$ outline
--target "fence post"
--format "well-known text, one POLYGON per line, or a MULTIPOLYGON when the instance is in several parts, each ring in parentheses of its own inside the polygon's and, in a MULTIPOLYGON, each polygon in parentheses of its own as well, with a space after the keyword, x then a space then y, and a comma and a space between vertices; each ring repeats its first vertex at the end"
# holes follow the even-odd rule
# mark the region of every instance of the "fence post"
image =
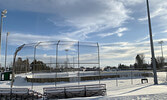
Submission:
POLYGON ((133 74, 131 70, 131 84, 133 84, 133 78, 132 74, 133 74))
MULTIPOLYGON (((34 71, 36 60, 36 47, 42 42, 38 42, 34 47, 34 61, 32 71, 32 80, 34 77, 34 71)), ((31 89, 33 89, 33 80, 32 83, 31 89)))
POLYGON ((87 96, 86 91, 87 93, 86 89, 86 85, 84 86, 85 94, 85 98, 87 96))
POLYGON ((166 82, 167 80, 167 69, 166 71, 166 82))
POLYGON ((78 85, 80 85, 80 78, 79 80, 80 76, 80 68, 79 55, 79 40, 78 43, 78 85))
POLYGON ((99 85, 100 83, 101 75, 100 71, 101 73, 100 68, 100 59, 99 48, 99 44, 97 42, 98 52, 98 61, 99 73, 99 85))
POLYGON ((64 92, 65 98, 67 98, 65 86, 64 88, 64 92))
MULTIPOLYGON (((57 42, 56 49, 56 70, 58 67, 58 47, 60 40, 57 42)), ((57 69, 56 71, 55 78, 55 87, 56 85, 57 73, 57 69)))
POLYGON ((117 72, 116 70, 116 86, 118 86, 118 81, 117 76, 118 78, 117 72))
POLYGON ((16 49, 15 54, 14 52, 13 65, 12 78, 11 83, 11 87, 12 89, 13 85, 15 74, 15 70, 16 72, 15 68, 16 64, 15 66, 16 63, 15 62, 17 54, 25 45, 24 43, 23 45, 22 45, 16 49))

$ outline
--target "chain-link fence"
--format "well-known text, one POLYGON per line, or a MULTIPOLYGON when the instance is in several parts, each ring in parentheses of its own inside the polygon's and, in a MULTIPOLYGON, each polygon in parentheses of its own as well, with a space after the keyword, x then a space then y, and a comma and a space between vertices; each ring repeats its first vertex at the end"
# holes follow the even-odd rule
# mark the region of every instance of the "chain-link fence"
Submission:
POLYGON ((46 42, 42 42, 27 44, 21 45, 23 46, 18 47, 15 53, 13 64, 13 72, 16 74, 24 73, 28 73, 31 74, 27 77, 32 83, 37 81, 46 82, 55 82, 55 83, 61 80, 65 81, 69 79, 62 78, 64 79, 58 79, 58 78, 67 76, 71 77, 75 77, 74 78, 70 80, 78 81, 78 84, 80 84, 80 77, 85 73, 79 73, 82 71, 87 67, 91 70, 97 71, 96 78, 97 76, 99 80, 100 72, 100 64, 99 47, 98 43, 85 42, 71 41, 50 41, 46 42))
MULTIPOLYGON (((141 80, 147 78, 149 83, 150 81, 153 85, 153 71, 151 61, 150 55, 141 53, 147 51, 149 54, 149 49, 148 44, 143 48, 140 49, 141 44, 137 44, 139 48, 133 48, 132 44, 127 44, 132 47, 130 49, 126 47, 127 45, 117 44, 107 45, 101 45, 100 50, 98 43, 87 42, 69 41, 49 41, 47 42, 42 42, 27 44, 21 45, 23 46, 18 47, 15 53, 13 71, 15 74, 26 73, 27 77, 26 78, 28 82, 32 82, 32 87, 34 82, 52 82, 56 86, 58 82, 75 82, 79 85, 80 84, 85 84, 84 80, 85 81, 94 80, 98 80, 98 83, 100 83, 100 80, 110 79, 116 86, 122 86, 126 84, 128 78, 128 84, 137 84, 142 83, 141 80), (109 66, 111 70, 105 69, 107 65, 112 64, 119 62, 120 61, 119 65, 115 67, 109 66), (143 61, 141 65, 140 59, 138 59, 138 55, 141 59, 143 56, 143 61), (121 52, 125 50, 127 52, 121 52), (126 64, 130 64, 129 66, 126 64)), ((158 81, 166 80, 166 72, 160 76, 158 74, 158 81)), ((161 71, 166 71, 165 67, 157 67, 158 71, 163 72, 161 71)), ((159 49, 158 45, 156 45, 157 52, 159 49)))

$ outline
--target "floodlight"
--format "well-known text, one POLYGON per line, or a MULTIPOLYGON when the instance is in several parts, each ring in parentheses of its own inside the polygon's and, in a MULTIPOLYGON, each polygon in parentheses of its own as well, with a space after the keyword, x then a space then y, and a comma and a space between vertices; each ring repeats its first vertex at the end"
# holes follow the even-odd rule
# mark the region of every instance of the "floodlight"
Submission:
POLYGON ((2 14, 6 14, 7 12, 6 8, 5 10, 2 11, 2 14))

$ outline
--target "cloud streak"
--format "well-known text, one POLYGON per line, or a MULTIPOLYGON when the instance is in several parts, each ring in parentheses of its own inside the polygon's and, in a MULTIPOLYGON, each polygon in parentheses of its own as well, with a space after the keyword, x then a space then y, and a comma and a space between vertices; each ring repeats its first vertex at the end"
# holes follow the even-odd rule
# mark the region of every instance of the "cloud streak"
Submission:
POLYGON ((66 37, 62 35, 57 35, 53 36, 43 35, 44 36, 40 35, 26 34, 20 33, 16 33, 12 32, 14 33, 10 32, 12 33, 8 36, 9 40, 9 44, 12 45, 17 46, 15 45, 20 45, 24 44, 33 43, 44 41, 50 41, 61 40, 59 39, 69 41, 73 40, 73 41, 75 40, 68 37, 66 37))
POLYGON ((124 27, 120 27, 122 28, 118 28, 118 30, 114 31, 116 32, 110 33, 98 34, 98 36, 103 37, 111 36, 117 34, 118 37, 120 37, 124 34, 122 33, 128 30, 128 28, 124 27))
MULTIPOLYGON (((150 12, 151 14, 150 15, 152 19, 153 24, 156 24, 156 28, 157 27, 163 31, 165 31, 167 27, 167 25, 165 21, 166 19, 167 21, 167 16, 166 18, 167 14, 167 2, 164 0, 152 0, 149 2, 150 8, 150 12)), ((145 21, 149 18, 147 18, 147 14, 146 13, 145 17, 142 17, 137 20, 141 21, 145 21)))

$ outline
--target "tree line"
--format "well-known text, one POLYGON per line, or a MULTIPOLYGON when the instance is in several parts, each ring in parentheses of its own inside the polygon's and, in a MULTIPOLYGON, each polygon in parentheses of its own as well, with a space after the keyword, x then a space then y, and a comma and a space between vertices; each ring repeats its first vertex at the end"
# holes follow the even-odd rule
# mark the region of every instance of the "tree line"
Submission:
POLYGON ((33 73, 40 72, 56 72, 54 71, 58 72, 62 72, 73 71, 81 70, 80 69, 71 67, 70 65, 69 67, 65 61, 64 64, 61 65, 59 64, 56 65, 57 64, 53 64, 54 66, 51 67, 51 64, 46 64, 42 61, 38 60, 35 60, 30 63, 29 59, 28 58, 24 60, 23 61, 21 57, 18 57, 15 63, 15 73, 20 73, 35 72, 33 73))
POLYGON ((18 58, 15 63, 15 73, 23 73, 33 71, 48 70, 50 70, 50 67, 48 66, 43 62, 38 60, 39 61, 35 60, 34 61, 30 63, 28 58, 24 60, 23 61, 21 57, 18 57, 18 58))
MULTIPOLYGON (((49 66, 42 61, 38 60, 35 60, 30 63, 29 59, 28 58, 24 60, 20 57, 18 57, 15 63, 15 73, 20 73, 31 72, 48 71, 55 71, 59 72, 74 71, 81 70, 85 69, 85 71, 94 71, 99 70, 98 67, 88 68, 83 66, 79 68, 74 68, 70 66, 67 67, 66 62, 64 65, 60 65, 58 64, 54 66, 53 67, 49 66)), ((114 67, 108 66, 104 67, 103 71, 104 70, 127 70, 132 69, 141 70, 148 69, 152 69, 152 59, 150 64, 146 63, 144 54, 137 54, 137 56, 135 58, 135 63, 128 66, 124 64, 121 64, 121 63, 116 67, 115 65, 114 67)), ((165 67, 167 64, 167 62, 165 62, 165 58, 161 57, 156 57, 156 66, 158 70, 164 69, 164 65, 165 67)), ((3 68, 3 66, 1 70, 5 69, 3 68)), ((12 70, 12 67, 9 69, 12 70)))
MULTIPOLYGON (((118 67, 115 67, 107 66, 103 69, 105 70, 125 70, 134 69, 139 70, 152 69, 152 60, 151 58, 151 63, 150 64, 146 63, 144 54, 137 54, 137 56, 135 58, 135 63, 128 66, 128 65, 123 64, 119 64, 118 67)), ((156 66, 157 70, 161 70, 165 68, 163 67, 167 65, 167 62, 165 62, 165 58, 163 57, 156 57, 156 66)))

